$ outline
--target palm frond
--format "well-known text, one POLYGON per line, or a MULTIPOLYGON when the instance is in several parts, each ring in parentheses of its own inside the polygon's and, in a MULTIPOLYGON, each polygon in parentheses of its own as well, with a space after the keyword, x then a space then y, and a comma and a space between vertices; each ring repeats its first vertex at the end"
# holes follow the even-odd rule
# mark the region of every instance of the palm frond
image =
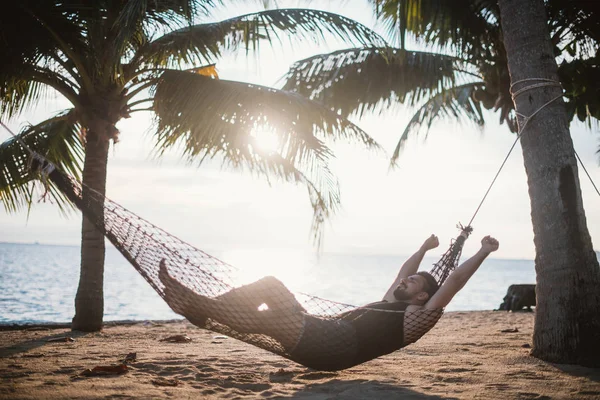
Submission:
POLYGON ((163 32, 182 28, 193 24, 194 17, 200 14, 208 15, 210 11, 218 6, 222 2, 209 0, 202 1, 194 0, 132 0, 123 2, 106 1, 106 7, 98 7, 106 13, 95 19, 102 23, 102 17, 106 16, 109 27, 108 37, 113 39, 110 48, 116 55, 123 55, 129 46, 133 49, 137 49, 147 41, 147 37, 153 36, 158 32, 163 32))
POLYGON ((374 0, 373 4, 375 13, 379 22, 383 25, 389 35, 401 48, 405 48, 405 38, 408 33, 419 40, 442 47, 449 46, 462 55, 477 52, 498 42, 498 25, 499 9, 495 0, 458 0, 450 2, 441 2, 437 0, 374 0))
POLYGON ((343 138, 347 141, 357 141, 372 149, 379 149, 378 145, 362 130, 334 113, 307 99, 296 94, 244 83, 213 79, 196 74, 178 71, 166 71, 154 91, 154 108, 157 118, 157 151, 160 155, 168 147, 181 146, 188 161, 199 165, 205 160, 221 155, 226 165, 266 176, 307 184, 314 211, 314 224, 315 230, 337 208, 339 201, 337 181, 328 167, 332 155, 324 139, 343 138), (277 148, 261 149, 261 132, 269 132, 278 136, 277 148))
POLYGON ((165 135, 166 145, 170 139, 178 140, 181 135, 191 135, 188 148, 194 157, 203 152, 205 143, 232 143, 252 135, 254 130, 260 125, 264 129, 271 130, 292 147, 322 139, 342 140, 360 143, 370 149, 379 149, 378 144, 360 128, 326 108, 297 94, 257 85, 209 78, 195 73, 173 70, 164 71, 154 90, 154 108, 158 118, 158 131, 165 135))
POLYGON ((386 44, 376 33, 363 25, 339 15, 323 11, 299 9, 276 9, 250 14, 215 23, 202 24, 186 27, 166 34, 156 39, 140 50, 139 59, 151 65, 177 65, 181 63, 212 62, 218 57, 223 49, 236 50, 240 48, 255 49, 259 46, 259 42, 265 40, 270 43, 282 40, 282 34, 293 36, 294 40, 310 40, 317 41, 323 39, 326 34, 331 34, 347 42, 381 46, 386 44))
MULTIPOLYGON (((77 69, 82 66, 81 60, 87 46, 83 43, 81 27, 72 19, 73 11, 69 11, 71 1, 59 2, 41 2, 29 0, 3 5, 3 11, 0 15, 0 52, 3 58, 0 68, 0 90, 2 103, 11 102, 10 110, 17 112, 25 107, 20 101, 27 102, 32 99, 22 94, 35 92, 36 88, 26 86, 31 85, 22 81, 33 80, 38 87, 41 79, 47 84, 57 83, 57 90, 62 89, 66 86, 76 86, 82 81, 81 76, 86 72, 77 69), (7 99, 5 95, 11 92, 10 85, 19 92, 7 99), (68 57, 75 54, 74 59, 68 57)), ((3 109, 4 117, 8 110, 3 109)))
POLYGON ((28 108, 36 106, 41 101, 45 99, 50 92, 48 89, 52 89, 61 94, 75 106, 79 103, 76 90, 79 88, 72 87, 73 83, 60 74, 49 69, 34 65, 28 64, 23 64, 18 72, 6 75, 0 73, 0 113, 10 118, 28 108))
POLYGON ((434 53, 401 50, 403 49, 387 48, 368 48, 343 50, 328 54, 316 56, 296 62, 283 78, 284 82, 283 89, 297 92, 304 96, 323 104, 344 116, 354 113, 361 115, 366 111, 383 110, 388 106, 396 102, 406 103, 412 106, 454 84, 460 67, 469 68, 466 64, 453 57, 434 53))
POLYGON ((411 133, 417 133, 424 124, 426 127, 426 133, 431 127, 432 123, 438 119, 445 117, 452 117, 459 120, 469 120, 482 127, 485 122, 480 102, 474 99, 474 95, 476 91, 484 86, 483 82, 475 82, 459 86, 446 90, 427 100, 425 104, 421 106, 413 116, 402 134, 396 147, 391 159, 391 166, 395 164, 401 152, 406 141, 411 133))
POLYGON ((588 124, 591 124, 591 119, 600 120, 600 82, 597 80, 600 73, 600 53, 597 53, 595 56, 587 59, 577 59, 561 63, 558 70, 561 83, 564 89, 564 93, 567 100, 565 103, 570 120, 576 116, 582 122, 587 120, 588 124))
POLYGON ((565 51, 572 57, 586 58, 595 54, 600 44, 600 10, 594 2, 583 0, 573 0, 569 1, 559 0, 549 0, 545 2, 548 19, 549 29, 551 34, 553 45, 557 46, 560 51, 565 51))
MULTIPOLYGON (((25 127, 18 135, 19 139, 31 150, 41 155, 56 165, 64 171, 78 179, 81 174, 84 151, 80 136, 80 127, 73 110, 69 110, 36 125, 25 127)), ((34 199, 34 187, 39 176, 31 167, 33 160, 31 154, 14 136, 0 144, 0 199, 6 210, 10 212, 19 210, 30 205, 34 199)), ((51 185, 47 187, 49 194, 60 208, 64 212, 69 208, 70 204, 67 198, 57 189, 51 185)))

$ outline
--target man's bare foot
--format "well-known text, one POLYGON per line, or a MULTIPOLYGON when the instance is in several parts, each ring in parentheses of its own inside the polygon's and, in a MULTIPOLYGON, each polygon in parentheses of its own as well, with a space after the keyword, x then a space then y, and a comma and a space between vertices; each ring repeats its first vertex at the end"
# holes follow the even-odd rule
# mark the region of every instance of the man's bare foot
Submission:
POLYGON ((159 266, 159 278, 165 287, 164 291, 164 295, 165 300, 172 310, 178 314, 182 315, 195 325, 202 327, 206 322, 206 317, 202 311, 202 302, 197 300, 202 297, 183 285, 174 278, 169 275, 165 259, 161 259, 159 266))

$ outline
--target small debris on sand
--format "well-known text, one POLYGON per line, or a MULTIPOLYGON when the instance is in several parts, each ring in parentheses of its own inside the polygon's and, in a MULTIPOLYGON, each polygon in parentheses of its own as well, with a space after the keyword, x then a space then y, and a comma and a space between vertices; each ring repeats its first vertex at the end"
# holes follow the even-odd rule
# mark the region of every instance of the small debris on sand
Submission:
POLYGON ((192 341, 193 340, 189 337, 185 335, 174 335, 162 339, 160 340, 161 342, 180 343, 188 343, 192 341))
POLYGON ((55 338, 47 339, 46 342, 75 342, 75 339, 71 337, 61 337, 59 338, 55 338))
POLYGON ((133 352, 129 353, 128 353, 122 361, 123 364, 131 363, 136 361, 137 359, 137 353, 133 352))

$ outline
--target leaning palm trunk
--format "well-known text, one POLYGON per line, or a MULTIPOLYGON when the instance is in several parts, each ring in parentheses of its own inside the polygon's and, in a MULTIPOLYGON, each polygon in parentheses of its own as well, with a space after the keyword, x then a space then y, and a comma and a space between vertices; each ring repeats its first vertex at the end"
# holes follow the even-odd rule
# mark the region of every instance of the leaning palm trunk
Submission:
MULTIPOLYGON (((80 280, 75 300, 75 315, 72 322, 72 330, 96 331, 102 328, 104 305, 103 294, 103 282, 105 251, 105 244, 104 237, 87 218, 83 215, 82 226, 81 259, 80 280)), ((95 121, 86 136, 84 169, 83 174, 83 196, 85 200, 89 195, 90 188, 104 195, 106 186, 107 166, 109 143, 109 136, 102 127, 109 125, 100 121, 95 121)), ((102 205, 97 205, 94 212, 103 213, 102 205)))
MULTIPOLYGON (((600 271, 586 223, 579 182, 577 165, 563 101, 559 98, 540 111, 528 125, 521 138, 525 166, 528 179, 536 253, 537 303, 532 354, 547 361, 600 366, 600 271)), ((543 0, 500 0, 502 27, 512 83, 525 79, 540 78, 558 81, 557 68, 548 32, 543 0)), ((516 97, 515 105, 518 112, 527 116, 561 94, 559 86, 546 86, 530 90, 516 97)), ((519 83, 514 89, 520 89, 538 81, 519 83)))

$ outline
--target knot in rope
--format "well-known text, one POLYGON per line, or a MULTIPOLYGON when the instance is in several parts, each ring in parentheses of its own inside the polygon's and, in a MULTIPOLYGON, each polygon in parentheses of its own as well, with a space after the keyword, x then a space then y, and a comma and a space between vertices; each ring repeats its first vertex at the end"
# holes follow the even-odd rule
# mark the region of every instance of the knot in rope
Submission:
POLYGON ((509 89, 512 96, 513 102, 515 101, 516 97, 525 92, 536 88, 552 86, 556 86, 562 89, 561 82, 552 79, 540 78, 527 78, 525 79, 519 80, 511 84, 510 89, 509 89), (540 82, 534 84, 528 85, 516 91, 513 91, 515 86, 522 83, 527 82, 533 82, 531 81, 540 82))
POLYGON ((560 82, 552 79, 540 78, 528 78, 526 79, 519 80, 511 84, 510 90, 515 108, 515 114, 520 117, 523 123, 519 130, 517 139, 517 141, 530 120, 540 111, 553 102, 563 97, 562 87, 560 82), (552 86, 561 88, 561 93, 538 108, 535 112, 528 116, 527 116, 516 111, 516 98, 521 94, 533 89, 545 87, 550 87, 552 86), (539 82, 522 87, 522 88, 513 92, 515 85, 517 85, 526 82, 533 82, 539 82))

